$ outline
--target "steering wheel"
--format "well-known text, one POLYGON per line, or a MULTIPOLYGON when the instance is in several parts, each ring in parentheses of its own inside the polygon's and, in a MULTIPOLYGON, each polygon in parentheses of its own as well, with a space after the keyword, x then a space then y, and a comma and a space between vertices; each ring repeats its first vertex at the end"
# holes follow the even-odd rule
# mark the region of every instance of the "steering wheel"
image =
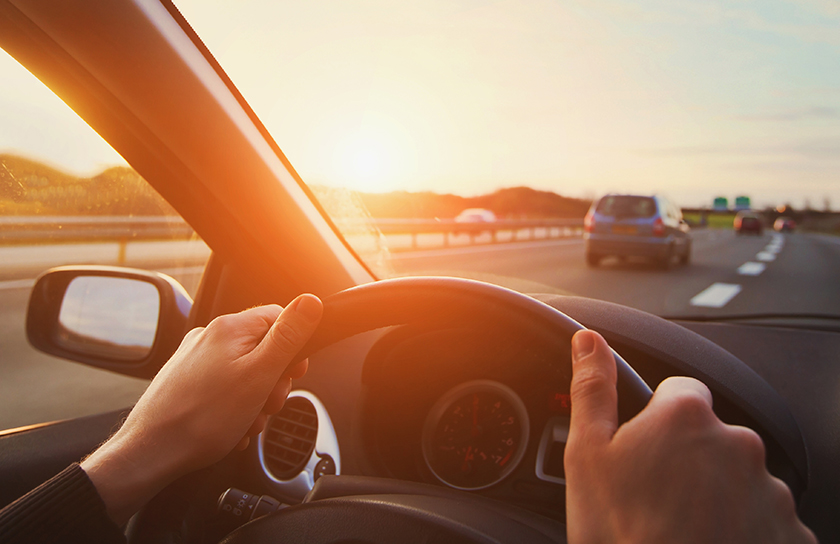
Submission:
MULTIPOLYGON (((454 542, 459 543, 522 542, 535 543, 564 541, 564 526, 525 510, 483 497, 436 486, 394 480, 356 476, 323 476, 303 503, 255 520, 230 533, 222 542, 229 544, 260 544, 277 542, 296 544, 325 544, 329 542, 404 543, 454 542)), ((569 350, 571 336, 584 327, 558 310, 538 300, 508 289, 477 281, 442 277, 410 277, 383 280, 351 288, 325 298, 323 316, 319 327, 294 361, 299 361, 334 343, 360 333, 389 326, 414 325, 441 327, 484 326, 504 327, 529 345, 537 345, 558 356, 556 363, 570 383, 571 371, 569 350)), ((175 482, 169 499, 165 493, 144 508, 129 527, 129 542, 171 542, 183 523, 170 503, 182 502, 177 487, 188 488, 190 484, 175 482)), ((652 394, 650 388, 622 357, 613 351, 618 375, 619 421, 627 421, 644 408, 652 394)))
MULTIPOLYGON (((536 516, 487 499, 451 490, 421 484, 357 477, 337 476, 321 478, 305 503, 254 521, 231 533, 223 542, 227 544, 281 542, 285 543, 370 542, 556 542, 557 532, 541 526, 536 516)), ((437 277, 410 277, 378 281, 349 289, 326 298, 321 325, 295 360, 301 360, 327 346, 356 334, 388 326, 416 324, 432 324, 442 327, 460 325, 503 324, 558 353, 568 353, 571 335, 584 327, 561 312, 535 299, 511 290, 478 281, 437 277)), ((628 420, 646 405, 652 394, 650 388, 622 358, 613 351, 618 373, 619 416, 622 421, 628 420)))

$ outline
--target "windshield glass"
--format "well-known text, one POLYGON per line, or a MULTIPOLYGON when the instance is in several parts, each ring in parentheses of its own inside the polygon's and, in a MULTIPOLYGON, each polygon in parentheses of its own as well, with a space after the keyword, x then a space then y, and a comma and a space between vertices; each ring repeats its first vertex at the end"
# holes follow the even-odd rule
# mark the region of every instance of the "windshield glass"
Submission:
POLYGON ((599 2, 509 1, 340 2, 334 1, 225 3, 181 0, 175 1, 348 240, 378 275, 445 274, 488 280, 525 292, 557 292, 604 299, 667 316, 719 316, 745 314, 840 314, 840 295, 834 287, 840 263, 840 216, 834 211, 840 202, 840 10, 834 2, 781 0, 688 2, 615 0, 599 2), (734 221, 741 210, 752 210, 759 221, 734 221), (646 221, 618 222, 618 217, 640 217, 646 221))
POLYGON ((655 202, 653 198, 625 195, 609 195, 601 199, 598 203, 595 209, 596 213, 605 216, 620 218, 646 218, 654 216, 657 211, 655 202))

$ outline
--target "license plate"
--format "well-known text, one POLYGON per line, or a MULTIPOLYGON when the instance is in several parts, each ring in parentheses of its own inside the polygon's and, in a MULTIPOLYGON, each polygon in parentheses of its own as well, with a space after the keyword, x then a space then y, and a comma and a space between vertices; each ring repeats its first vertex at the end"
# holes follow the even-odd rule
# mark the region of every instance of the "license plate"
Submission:
POLYGON ((635 226, 619 225, 613 225, 612 228, 612 233, 617 234, 633 235, 637 233, 637 229, 635 226))

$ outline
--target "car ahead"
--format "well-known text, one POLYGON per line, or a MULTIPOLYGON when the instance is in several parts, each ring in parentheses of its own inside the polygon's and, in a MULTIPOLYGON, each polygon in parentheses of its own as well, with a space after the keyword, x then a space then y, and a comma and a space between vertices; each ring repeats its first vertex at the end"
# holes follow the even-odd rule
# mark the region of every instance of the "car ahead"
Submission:
POLYGON ((739 211, 736 215, 733 221, 733 227, 736 235, 739 235, 749 233, 760 236, 763 232, 763 221, 757 214, 747 211, 739 211))
POLYGON ((688 224, 683 220, 681 211, 668 200, 660 196, 617 194, 607 194, 594 203, 585 217, 586 263, 591 266, 598 266, 603 259, 610 256, 625 257, 644 257, 652 260, 662 268, 668 269, 676 257, 682 265, 689 263, 691 252, 691 240, 688 224))
MULTIPOLYGON (((30 304, 5 315, 1 366, 14 378, 35 363, 45 363, 24 399, 44 404, 84 385, 92 375, 151 377, 190 328, 205 326, 217 316, 272 302, 286 304, 301 292, 341 296, 359 322, 388 309, 406 319, 399 323, 370 320, 378 329, 350 336, 311 353, 309 373, 295 383, 288 405, 250 447, 161 491, 127 526, 129 542, 218 542, 233 526, 218 513, 218 499, 229 487, 278 498, 290 507, 249 526, 263 533, 251 542, 275 542, 275 522, 313 512, 319 528, 345 522, 357 529, 388 525, 412 536, 420 529, 455 525, 474 532, 503 525, 507 542, 563 541, 565 524, 563 454, 569 419, 568 331, 548 331, 533 324, 531 311, 496 303, 500 288, 484 287, 474 299, 473 284, 383 282, 375 259, 362 260, 339 228, 341 217, 327 213, 330 202, 318 200, 185 18, 168 2, 121 0, 0 1, 0 46, 48 85, 117 150, 163 199, 194 229, 212 251, 205 263, 153 271, 96 265, 98 253, 112 248, 120 263, 133 257, 119 242, 104 244, 80 267, 76 239, 50 255, 70 265, 43 274, 33 290, 29 277, 4 276, 2 296, 30 304), (503 437, 510 453, 478 475, 435 463, 435 426, 458 417, 470 398, 489 399, 504 406, 521 432, 503 437), (4 342, 20 329, 40 349, 60 357, 46 362, 4 342), (348 288, 383 285, 388 291, 348 303, 348 288), (426 308, 442 308, 433 321, 414 321, 427 298, 426 308), (184 274, 197 281, 189 296, 171 276, 184 274), (65 367, 90 371, 83 379, 59 379, 65 367), (362 515, 343 516, 338 507, 351 503, 367 508, 362 515)), ((840 475, 836 468, 840 443, 836 383, 840 383, 838 301, 826 288, 811 296, 805 280, 762 300, 789 306, 806 298, 817 310, 790 314, 741 302, 751 285, 719 265, 706 266, 728 283, 735 311, 725 312, 717 295, 712 310, 659 315, 589 296, 549 293, 527 296, 502 289, 504 296, 544 310, 547 305, 602 333, 652 387, 668 376, 689 375, 705 381, 713 394, 715 413, 726 422, 753 428, 765 443, 767 468, 791 488, 801 518, 823 542, 840 542, 840 520, 836 514, 840 475)), ((113 409, 37 421, 0 431, 0 505, 8 503, 92 451, 112 434, 134 401, 128 400, 113 409)), ((47 169, 9 177, 11 160, 3 158, 0 180, 31 221, 47 197, 79 197, 83 208, 90 200, 78 186, 46 191, 47 169)), ((584 241, 572 239, 509 245, 487 251, 506 268, 521 264, 513 254, 537 246, 535 262, 565 251, 581 262, 584 241)), ((640 294, 645 300, 666 301, 676 294, 659 274, 640 294)), ((725 233, 712 232, 704 256, 718 252, 725 233)), ((785 261, 788 249, 775 242, 773 266, 785 261)), ((48 124, 33 140, 50 140, 59 124, 48 124)), ((35 110, 20 134, 49 110, 35 110)), ((115 202, 134 201, 139 197, 115 191, 115 202)), ((824 272, 829 287, 838 271, 827 268, 824 272)), ((246 31, 246 42, 270 50, 246 31)), ((617 284, 624 275, 610 275, 603 284, 617 284)), ((484 25, 502 45, 496 25, 484 25)), ((520 291, 538 294, 533 280, 520 291)), ((506 280, 499 272, 485 277, 499 283, 506 280)), ((453 268, 477 255, 471 250, 453 268)))
POLYGON ((461 223, 471 223, 494 222, 496 221, 496 215, 490 210, 482 208, 467 208, 455 217, 455 221, 461 223))
POLYGON ((787 232, 789 233, 794 231, 796 227, 796 222, 792 218, 781 216, 776 219, 773 226, 774 230, 781 233, 787 232))

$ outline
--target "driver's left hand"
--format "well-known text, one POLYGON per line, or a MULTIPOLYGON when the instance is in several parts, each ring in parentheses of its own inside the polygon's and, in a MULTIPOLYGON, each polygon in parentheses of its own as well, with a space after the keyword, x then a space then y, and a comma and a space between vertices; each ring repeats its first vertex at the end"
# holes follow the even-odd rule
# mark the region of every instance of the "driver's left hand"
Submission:
POLYGON ((269 416, 280 410, 291 388, 291 379, 301 377, 307 370, 307 361, 288 366, 319 324, 323 309, 321 301, 313 295, 301 295, 284 309, 276 305, 263 306, 216 318, 205 328, 198 328, 189 332, 176 352, 159 372, 131 412, 121 429, 81 464, 94 483, 112 519, 120 525, 164 487, 181 476, 219 461, 234 449, 247 447, 250 438, 262 431, 269 416))

